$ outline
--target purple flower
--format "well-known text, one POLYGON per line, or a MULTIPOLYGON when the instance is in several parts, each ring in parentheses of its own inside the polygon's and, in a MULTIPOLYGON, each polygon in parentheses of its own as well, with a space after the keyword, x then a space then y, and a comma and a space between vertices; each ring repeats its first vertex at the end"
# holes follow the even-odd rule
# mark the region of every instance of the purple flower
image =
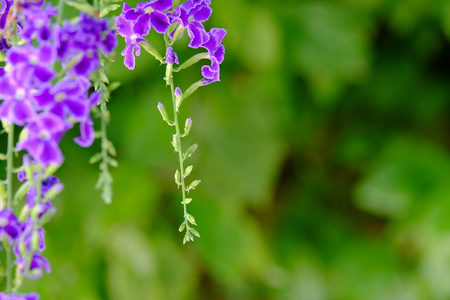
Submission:
MULTIPOLYGON (((31 247, 33 231, 34 224, 30 215, 27 219, 22 225, 21 234, 13 250, 15 255, 20 258, 23 256, 26 256, 26 253, 21 253, 21 251, 26 251, 28 254, 31 250, 31 247)), ((37 249, 33 249, 42 252, 45 248, 45 232, 42 228, 38 228, 36 232, 37 233, 38 241, 37 249)))
POLYGON ((136 8, 130 8, 122 12, 126 20, 133 22, 133 32, 141 36, 147 35, 152 27, 154 28, 156 32, 162 34, 166 32, 170 25, 170 21, 168 16, 163 12, 171 9, 173 4, 171 0, 153 0, 148 2, 142 2, 138 3, 136 8))
POLYGON ((171 64, 175 63, 178 64, 179 64, 178 57, 176 53, 174 52, 172 47, 168 47, 166 51, 165 58, 166 56, 166 63, 171 64))
POLYGON ((48 86, 44 88, 40 94, 35 95, 35 98, 40 108, 44 108, 45 110, 54 114, 60 118, 65 119, 69 118, 75 121, 84 121, 89 113, 90 107, 89 99, 86 98, 87 91, 76 81, 63 80, 54 86, 48 86))
POLYGON ((3 237, 6 237, 9 243, 12 245, 21 232, 21 225, 17 218, 16 217, 10 209, 5 209, 7 210, 1 210, 0 213, 0 239, 3 239, 3 237))
MULTIPOLYGON (((93 122, 90 116, 88 115, 84 120, 80 122, 80 136, 75 138, 74 139, 75 142, 82 147, 86 148, 87 147, 91 146, 95 139, 94 134, 93 122)), ((98 105, 99 102, 101 97, 101 93, 97 91, 94 91, 89 97, 89 102, 91 107, 94 106, 98 105)))
POLYGON ((120 55, 124 56, 124 63, 127 68, 131 70, 135 68, 135 59, 134 55, 139 56, 141 50, 138 42, 145 41, 146 40, 142 37, 148 34, 152 25, 157 33, 165 33, 171 24, 168 16, 162 12, 171 9, 172 5, 172 0, 155 0, 148 2, 142 2, 137 5, 137 8, 132 8, 126 3, 123 4, 123 8, 121 14, 116 19, 116 27, 118 27, 118 34, 125 38, 126 46, 120 55))
POLYGON ((0 293, 0 300, 39 300, 40 296, 36 293, 24 294, 23 295, 11 294, 7 295, 7 294, 0 293))
POLYGON ((192 48, 197 48, 206 43, 209 37, 202 23, 209 19, 213 9, 210 8, 211 1, 207 0, 189 0, 184 3, 178 6, 174 13, 173 12, 172 21, 173 23, 178 22, 183 28, 187 28, 188 33, 190 40, 188 46, 192 48))
MULTIPOLYGON (((30 267, 27 272, 26 277, 30 279, 38 279, 42 277, 44 270, 47 274, 51 272, 51 268, 49 263, 48 260, 40 253, 36 252, 32 255, 30 267)), ((17 264, 21 274, 23 274, 24 273, 27 262, 26 258, 22 258, 16 259, 15 263, 17 264)))
POLYGON ((46 82, 53 78, 55 73, 51 67, 54 61, 55 57, 55 53, 53 48, 50 44, 46 43, 39 48, 36 48, 31 46, 13 47, 7 54, 7 60, 16 68, 22 68, 31 69, 34 76, 36 78, 41 82, 46 82))
POLYGON ((32 279, 37 279, 41 277, 44 271, 50 274, 50 266, 46 258, 41 253, 45 248, 45 232, 42 228, 38 228, 36 232, 37 236, 37 245, 35 245, 36 249, 32 248, 34 229, 35 225, 30 215, 24 223, 22 233, 18 239, 18 242, 13 249, 16 259, 15 261, 21 274, 25 273, 25 268, 28 264, 27 259, 31 256, 30 268, 27 271, 27 278, 32 279))
POLYGON ((174 91, 175 98, 176 97, 180 97, 182 96, 182 92, 180 88, 178 87, 176 87, 174 91))
POLYGON ((5 0, 1 0, 0 17, 0 29, 5 29, 7 24, 7 18, 10 10, 11 4, 12 6, 13 1, 5 0))
POLYGON ((59 10, 55 9, 49 2, 45 8, 37 7, 32 7, 27 9, 22 12, 24 18, 23 27, 21 34, 21 36, 25 38, 30 42, 34 39, 36 39, 39 41, 47 41, 51 38, 52 34, 51 25, 51 17, 56 16, 59 10))
POLYGON ((80 14, 80 18, 79 23, 73 24, 66 22, 57 34, 57 50, 58 56, 65 64, 78 55, 81 55, 81 59, 69 73, 74 72, 78 75, 86 76, 98 69, 100 63, 98 55, 99 50, 107 54, 112 52, 118 42, 113 31, 108 29, 107 20, 95 19, 85 14, 80 14))
POLYGON ((123 15, 126 10, 130 9, 130 6, 124 2, 123 7, 122 13, 116 19, 115 27, 117 25, 119 35, 125 38, 126 45, 125 49, 121 53, 121 55, 124 56, 124 63, 127 68, 131 70, 135 68, 135 59, 134 55, 139 56, 141 52, 141 49, 139 45, 139 41, 145 41, 145 39, 133 32, 133 22, 127 21, 123 15))
POLYGON ((5 119, 8 124, 14 123, 21 126, 35 116, 34 98, 29 88, 32 78, 33 70, 29 68, 17 68, 0 79, 0 98, 4 99, 0 106, 0 118, 5 119))
POLYGON ((203 84, 209 84, 216 81, 219 81, 220 69, 220 64, 224 61, 225 47, 221 44, 224 37, 227 33, 225 29, 219 28, 213 28, 208 34, 209 38, 207 42, 202 45, 203 48, 207 49, 209 54, 209 58, 211 62, 210 66, 202 66, 203 84))
MULTIPOLYGON (((49 176, 48 178, 42 181, 41 194, 41 199, 44 199, 47 193, 51 188, 55 188, 59 193, 64 187, 62 183, 60 183, 58 178, 54 176, 49 176)), ((34 187, 27 191, 26 200, 26 204, 30 209, 36 205, 36 191, 38 190, 34 187)), ((39 213, 38 217, 40 218, 50 210, 55 210, 52 205, 50 201, 46 201, 38 204, 38 209, 39 213)), ((37 179, 37 172, 35 176, 37 179)))
POLYGON ((25 128, 29 136, 24 140, 20 141, 17 145, 17 150, 26 150, 40 165, 45 166, 52 164, 60 165, 63 160, 63 156, 58 144, 62 135, 68 126, 61 118, 51 113, 43 113, 36 116, 25 128))
POLYGON ((23 8, 27 9, 29 8, 38 7, 42 6, 45 0, 17 0, 18 4, 23 8))
POLYGON ((10 48, 10 44, 9 46, 4 36, 1 36, 0 41, 0 51, 3 53, 10 48))
POLYGON ((91 146, 95 139, 94 134, 93 122, 91 118, 87 118, 86 120, 80 123, 80 136, 75 138, 74 139, 75 142, 82 147, 86 148, 87 147, 91 146))

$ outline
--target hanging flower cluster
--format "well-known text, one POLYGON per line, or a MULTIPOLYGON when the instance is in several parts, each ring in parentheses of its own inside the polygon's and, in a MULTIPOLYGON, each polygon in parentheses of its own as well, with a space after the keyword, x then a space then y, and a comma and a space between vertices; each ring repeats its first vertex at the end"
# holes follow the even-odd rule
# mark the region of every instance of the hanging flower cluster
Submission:
POLYGON ((135 65, 135 55, 140 56, 141 48, 139 42, 146 41, 145 38, 149 33, 152 27, 157 33, 167 34, 173 43, 181 36, 185 28, 190 38, 188 45, 192 49, 202 48, 206 49, 208 54, 206 58, 210 60, 211 64, 202 66, 203 84, 208 84, 219 80, 220 70, 220 65, 224 59, 225 48, 222 44, 222 40, 226 34, 226 30, 221 28, 214 28, 207 32, 203 23, 209 19, 212 13, 211 4, 211 0, 189 0, 179 5, 173 10, 173 0, 154 0, 147 2, 142 2, 138 3, 136 8, 132 8, 126 3, 124 3, 121 15, 117 18, 116 25, 118 28, 118 33, 125 38, 126 46, 122 53, 124 60, 125 66, 130 69, 134 69, 135 65), (173 29, 168 33, 169 28, 173 29))
POLYGON ((52 18, 58 15, 58 9, 43 0, 23 0, 19 1, 3 0, 0 12, 0 28, 1 32, 0 49, 4 57, 4 66, 0 68, 0 118, 10 140, 14 141, 14 129, 17 125, 22 128, 15 150, 25 150, 24 161, 17 175, 22 184, 12 198, 12 157, 14 149, 8 149, 8 168, 6 182, 8 193, 2 196, 8 200, 0 202, 0 235, 3 241, 3 247, 7 252, 6 272, 7 282, 6 294, 0 292, 0 299, 21 300, 35 300, 40 297, 34 293, 20 296, 16 294, 25 278, 32 279, 40 278, 44 272, 50 272, 50 266, 43 254, 45 247, 45 232, 42 226, 54 212, 51 201, 64 187, 52 173, 64 162, 64 156, 59 146, 61 140, 67 131, 78 125, 80 134, 74 141, 82 147, 89 147, 94 142, 94 132, 91 109, 100 103, 101 93, 93 90, 91 79, 101 66, 100 53, 108 54, 113 51, 117 43, 114 31, 108 28, 107 19, 100 19, 81 13, 75 22, 65 21, 61 24, 56 24, 52 18), (23 199, 23 206, 19 214, 15 214, 14 204, 22 204, 23 199), (12 278, 12 270, 15 269, 14 282, 12 278))
POLYGON ((122 11, 115 21, 119 34, 125 38, 126 46, 122 53, 125 66, 131 70, 135 68, 135 56, 139 56, 141 52, 141 47, 154 56, 157 60, 166 65, 165 83, 171 88, 173 112, 174 117, 171 121, 163 104, 159 102, 157 106, 164 120, 171 126, 175 126, 175 133, 172 140, 172 144, 179 157, 179 168, 175 173, 175 182, 182 191, 182 203, 184 207, 184 220, 180 226, 179 231, 186 231, 183 242, 193 241, 194 236, 201 236, 191 225, 197 225, 194 217, 187 212, 187 206, 193 199, 187 197, 189 191, 195 189, 201 180, 194 180, 188 185, 184 179, 192 172, 193 166, 184 167, 185 160, 190 157, 197 148, 197 144, 192 145, 184 152, 181 143, 181 139, 189 134, 192 123, 192 118, 186 118, 184 132, 181 133, 178 117, 179 110, 181 103, 197 89, 203 86, 220 80, 220 66, 224 59, 225 48, 222 42, 226 34, 226 30, 221 28, 213 28, 207 32, 204 24, 212 15, 211 0, 188 0, 181 4, 177 0, 175 4, 172 0, 151 0, 146 2, 140 2, 134 9, 124 2, 122 11), (209 60, 211 63, 201 66, 202 79, 194 83, 183 92, 180 87, 174 87, 173 73, 191 66, 201 60, 209 60), (182 37, 184 32, 187 32, 189 39, 187 46, 194 49, 204 49, 205 51, 195 55, 180 65, 178 57, 172 46, 182 37), (145 39, 152 28, 158 33, 163 35, 165 43, 165 58, 145 39))

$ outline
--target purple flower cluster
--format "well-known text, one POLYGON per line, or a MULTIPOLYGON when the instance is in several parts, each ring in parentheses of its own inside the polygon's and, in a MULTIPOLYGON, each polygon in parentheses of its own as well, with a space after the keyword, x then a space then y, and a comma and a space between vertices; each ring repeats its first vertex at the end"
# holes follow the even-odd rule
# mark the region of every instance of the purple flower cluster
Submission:
MULTIPOLYGON (((128 4, 124 3, 122 12, 116 20, 116 25, 118 28, 118 33, 125 38, 126 46, 122 53, 124 60, 125 66, 130 69, 134 69, 135 65, 135 55, 139 56, 141 51, 139 42, 143 41, 153 27, 157 33, 166 34, 172 40, 176 38, 176 32, 182 32, 186 29, 190 39, 188 46, 195 49, 199 48, 203 48, 207 50, 211 65, 202 66, 203 84, 208 84, 219 80, 220 72, 220 65, 224 59, 225 48, 221 42, 226 34, 226 29, 214 28, 207 32, 203 24, 206 21, 210 18, 212 12, 210 0, 188 0, 174 9, 172 0, 149 0, 151 1, 138 3, 136 8, 131 8, 128 4), (168 33, 170 27, 174 29, 168 33)), ((178 63, 170 47, 170 56, 166 56, 166 63, 178 63)))
MULTIPOLYGON (((17 176, 22 185, 16 193, 25 200, 19 219, 14 213, 12 208, 0 208, 0 237, 12 251, 16 268, 16 284, 25 278, 34 279, 40 278, 44 272, 50 272, 50 264, 42 253, 45 249, 45 232, 41 225, 55 211, 50 200, 62 190, 63 186, 55 176, 43 175, 51 168, 62 164, 64 157, 59 146, 60 141, 68 130, 79 124, 80 136, 75 138, 75 142, 84 148, 90 146, 94 140, 93 121, 91 117, 91 108, 99 103, 101 94, 93 89, 90 78, 99 68, 101 64, 99 53, 109 54, 113 51, 117 42, 114 30, 109 29, 107 20, 94 18, 82 13, 75 22, 65 21, 61 26, 53 22, 52 18, 59 14, 57 9, 43 0, 1 0, 0 19, 0 30, 2 34, 0 42, 0 50, 5 56, 5 66, 0 67, 0 119, 5 124, 23 127, 19 140, 16 145, 15 150, 25 150, 23 166, 17 176), (9 44, 13 35, 18 37, 19 43, 9 44)), ((0 293, 0 300, 39 300, 39 295, 33 293, 22 295, 0 293)))
POLYGON ((20 295, 20 296, 15 294, 5 295, 7 294, 0 293, 0 300, 39 300, 39 295, 35 293, 20 295))
POLYGON ((90 75, 100 67, 99 52, 111 53, 117 43, 114 32, 108 29, 107 20, 98 20, 82 13, 76 24, 66 23, 61 27, 52 23, 50 18, 58 12, 49 4, 44 6, 42 2, 40 7, 35 5, 22 10, 21 35, 26 41, 25 45, 11 47, 5 54, 7 66, 3 75, 0 79, 0 97, 3 101, 0 106, 0 118, 8 123, 23 126, 27 136, 17 144, 17 150, 25 150, 42 166, 47 166, 51 164, 60 165, 64 159, 58 145, 63 135, 77 123, 80 123, 80 136, 74 140, 82 147, 90 146, 94 139, 92 121, 90 115, 91 107, 97 105, 100 96, 97 92, 89 93, 91 86, 90 75), (35 46, 34 41, 38 41, 39 45, 35 46), (61 69, 66 72, 61 75, 61 69))
MULTIPOLYGON (((37 191, 35 187, 30 188, 27 192, 26 197, 26 204, 22 210, 21 217, 25 220, 22 222, 15 216, 11 209, 6 209, 0 210, 0 238, 8 241, 9 245, 13 247, 13 252, 15 256, 15 263, 21 276, 25 276, 30 279, 37 279, 41 277, 43 272, 50 273, 50 266, 47 260, 42 254, 45 249, 45 230, 38 225, 46 215, 54 211, 50 197, 62 190, 63 186, 56 177, 50 176, 42 182, 40 199, 45 201, 37 201, 37 191)), ((20 299, 24 300, 39 299, 38 294, 19 295, 7 295, 0 293, 0 299, 20 299)), ((23 181, 27 177, 25 172, 18 172, 19 181, 23 181)), ((32 179, 25 183, 32 186, 34 181, 38 179, 36 173, 32 179)), ((27 167, 29 163, 25 158, 27 167)))
MULTIPOLYGON (((48 196, 51 190, 54 194, 61 191, 64 187, 55 176, 50 176, 41 182, 41 192, 40 199, 44 200, 37 202, 37 191, 35 187, 30 188, 26 195, 26 203, 23 209, 23 218, 26 218, 24 222, 20 224, 20 230, 13 249, 16 257, 15 263, 17 264, 20 273, 30 279, 37 279, 41 277, 44 271, 50 273, 50 265, 42 253, 45 249, 45 232, 43 228, 36 226, 47 214, 52 214, 54 209, 48 196), (36 214, 36 220, 33 220, 33 214, 36 214), (33 248, 31 243, 34 243, 33 248)), ((18 175, 19 180, 26 178, 25 172, 20 172, 18 175)), ((34 181, 38 179, 36 173, 33 178, 26 183, 32 185, 34 181)))

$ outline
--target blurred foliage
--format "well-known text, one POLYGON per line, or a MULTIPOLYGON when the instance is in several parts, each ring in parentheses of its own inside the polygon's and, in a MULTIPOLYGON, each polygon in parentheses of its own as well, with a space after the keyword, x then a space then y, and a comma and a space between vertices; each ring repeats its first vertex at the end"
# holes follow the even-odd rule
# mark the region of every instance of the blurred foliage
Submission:
MULTIPOLYGON (((398 0, 284 1, 281 7, 277 1, 215 0, 212 5, 214 13, 207 27, 224 27, 229 31, 224 41, 227 53, 220 82, 201 89, 188 100, 182 109, 182 117, 192 117, 194 126, 188 139, 201 145, 194 158, 194 176, 202 179, 202 184, 192 195, 194 200, 190 207, 197 220, 202 237, 191 244, 182 247, 182 236, 176 231, 183 217, 179 194, 172 180, 177 161, 170 144, 172 130, 162 121, 156 108, 158 101, 169 104, 169 91, 163 87, 163 67, 143 52, 133 73, 125 68, 120 53, 124 45, 121 40, 115 63, 109 66, 110 79, 123 84, 113 95, 109 107, 113 118, 108 132, 118 151, 119 168, 113 170, 115 195, 111 206, 104 205, 94 187, 98 173, 97 166, 86 163, 99 146, 80 150, 66 137, 63 148, 67 161, 58 173, 67 188, 55 202, 58 212, 47 228, 47 255, 53 267, 52 273, 37 281, 28 283, 27 288, 42 293, 42 299, 90 300, 181 299, 393 300, 450 299, 450 84, 450 1, 398 0)), ((175 83, 184 89, 200 77, 198 66, 176 75, 175 83)), ((176 44, 181 61, 194 53, 176 44)), ((156 35, 150 35, 155 47, 162 47, 161 41, 155 42, 156 35)))

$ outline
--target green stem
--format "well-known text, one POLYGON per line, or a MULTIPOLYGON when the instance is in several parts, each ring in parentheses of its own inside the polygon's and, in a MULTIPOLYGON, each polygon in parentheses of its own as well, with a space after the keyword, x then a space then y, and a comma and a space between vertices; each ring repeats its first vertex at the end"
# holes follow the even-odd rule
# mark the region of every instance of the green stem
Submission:
POLYGON ((31 214, 33 225, 31 239, 30 252, 26 254, 28 254, 26 265, 23 274, 16 273, 16 280, 15 285, 13 289, 13 293, 16 293, 22 284, 24 279, 27 275, 29 271, 32 262, 33 254, 36 250, 38 246, 34 241, 34 240, 37 235, 38 226, 39 218, 39 212, 38 207, 42 200, 42 171, 39 167, 38 171, 38 175, 36 179, 33 179, 33 184, 36 188, 36 199, 35 204, 31 212, 31 214))
POLYGON ((101 154, 102 160, 100 164, 101 175, 103 179, 102 192, 102 199, 109 205, 112 201, 112 179, 109 170, 110 158, 108 153, 109 141, 107 135, 107 129, 109 117, 109 112, 106 107, 106 104, 103 99, 100 106, 101 108, 101 154))
MULTIPOLYGON (((13 209, 13 173, 14 165, 13 167, 14 144, 14 124, 11 124, 8 131, 7 158, 7 171, 6 175, 7 187, 7 200, 6 209, 13 209)), ((12 249, 10 246, 6 248, 6 277, 7 283, 6 292, 9 293, 11 292, 12 282, 12 249)))
POLYGON ((187 205, 185 201, 186 197, 185 173, 184 168, 184 160, 181 142, 181 133, 178 119, 178 115, 176 105, 176 100, 174 92, 174 88, 172 72, 172 65, 167 64, 166 71, 166 82, 168 82, 171 90, 172 99, 174 116, 174 124, 176 132, 176 144, 175 142, 176 151, 178 152, 180 172, 180 181, 182 189, 182 199, 184 214, 184 223, 188 233, 190 228, 188 220, 187 205))
POLYGON ((61 25, 62 23, 64 11, 64 3, 65 5, 64 1, 66 0, 59 0, 58 3, 58 9, 57 24, 61 25))

